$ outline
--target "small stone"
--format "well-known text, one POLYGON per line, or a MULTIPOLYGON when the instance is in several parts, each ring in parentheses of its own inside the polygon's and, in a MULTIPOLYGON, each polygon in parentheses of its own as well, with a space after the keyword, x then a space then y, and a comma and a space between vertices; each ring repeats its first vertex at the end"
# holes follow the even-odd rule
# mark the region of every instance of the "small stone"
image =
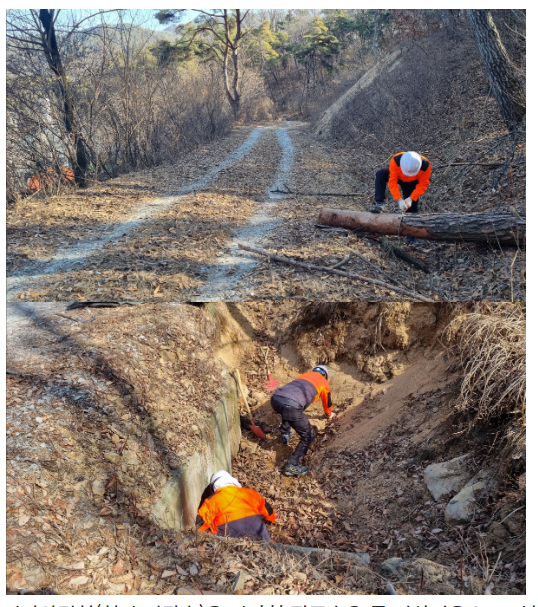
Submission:
POLYGON ((36 417, 35 419, 36 423, 40 424, 41 423, 43 422, 43 418, 41 417, 36 417))
POLYGON ((241 569, 237 574, 232 584, 232 592, 236 592, 244 589, 245 579, 244 573, 241 569))
POLYGON ((428 465, 424 472, 424 480, 430 492, 436 501, 454 491, 460 491, 472 475, 467 465, 469 455, 467 454, 445 462, 428 465))
POLYGON ((191 431, 194 433, 198 433, 199 431, 199 429, 197 425, 192 425, 191 427, 191 431))
POLYGON ((104 455, 105 459, 106 459, 112 463, 117 464, 120 462, 120 457, 117 453, 111 452, 105 452, 104 455))
POLYGON ((123 454, 123 461, 128 465, 137 465, 138 463, 138 457, 134 451, 130 450, 126 450, 123 454))
POLYGON ((97 479, 93 481, 92 486, 92 493, 96 496, 102 496, 104 495, 106 490, 104 481, 99 479, 97 479))
POLYGON ((111 439, 114 444, 117 444, 120 440, 119 436, 116 434, 114 434, 111 439))

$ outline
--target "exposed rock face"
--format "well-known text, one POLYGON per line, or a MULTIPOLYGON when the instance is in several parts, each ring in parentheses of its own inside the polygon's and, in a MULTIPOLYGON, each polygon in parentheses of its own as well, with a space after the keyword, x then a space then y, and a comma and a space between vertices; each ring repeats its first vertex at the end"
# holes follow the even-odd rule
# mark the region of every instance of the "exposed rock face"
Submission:
POLYGON ((449 461, 430 465, 424 470, 424 480, 430 492, 436 501, 442 498, 442 497, 461 490, 472 476, 472 472, 468 469, 467 462, 469 453, 449 461))
POLYGON ((449 523, 455 523, 468 522, 473 518, 477 505, 477 499, 481 496, 485 495, 492 487, 492 482, 482 470, 477 476, 472 479, 460 490, 458 494, 451 499, 445 511, 445 520, 449 523))

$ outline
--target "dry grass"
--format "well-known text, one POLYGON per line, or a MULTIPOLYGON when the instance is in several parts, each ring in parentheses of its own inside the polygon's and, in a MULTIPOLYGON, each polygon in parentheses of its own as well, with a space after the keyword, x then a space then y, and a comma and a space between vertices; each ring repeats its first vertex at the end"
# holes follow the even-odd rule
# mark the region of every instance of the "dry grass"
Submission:
POLYGON ((456 317, 444 332, 449 341, 456 341, 456 349, 464 369, 464 375, 457 407, 461 411, 473 410, 475 422, 484 421, 509 413, 525 420, 526 386, 526 318, 523 305, 502 304, 498 305, 481 305, 481 311, 456 317))
POLYGON ((525 306, 518 304, 479 304, 477 311, 457 316, 445 330, 444 337, 454 353, 459 357, 463 371, 463 380, 455 405, 456 411, 468 414, 468 426, 470 430, 478 425, 499 426, 502 438, 501 467, 513 460, 525 461, 526 432, 526 319, 525 306))

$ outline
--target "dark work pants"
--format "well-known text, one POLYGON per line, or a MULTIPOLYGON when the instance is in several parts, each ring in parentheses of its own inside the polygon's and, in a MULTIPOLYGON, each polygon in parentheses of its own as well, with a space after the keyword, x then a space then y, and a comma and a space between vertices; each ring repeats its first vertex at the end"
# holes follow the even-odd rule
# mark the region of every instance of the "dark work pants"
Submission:
POLYGON ((271 400, 271 405, 274 411, 282 417, 282 423, 280 427, 281 434, 290 435, 290 427, 294 429, 300 437, 300 441, 295 450, 289 458, 288 463, 294 465, 300 464, 314 441, 315 437, 315 433, 313 428, 303 410, 300 406, 294 407, 287 404, 288 399, 284 399, 274 395, 271 400))
MULTIPOLYGON (((389 179, 389 168, 383 168, 376 171, 375 190, 375 200, 379 203, 385 201, 385 194, 389 179)), ((418 184, 418 180, 410 182, 404 182, 399 180, 397 184, 401 187, 404 199, 408 198, 413 192, 418 184)), ((412 213, 418 213, 418 200, 413 202, 410 208, 405 212, 412 213)))

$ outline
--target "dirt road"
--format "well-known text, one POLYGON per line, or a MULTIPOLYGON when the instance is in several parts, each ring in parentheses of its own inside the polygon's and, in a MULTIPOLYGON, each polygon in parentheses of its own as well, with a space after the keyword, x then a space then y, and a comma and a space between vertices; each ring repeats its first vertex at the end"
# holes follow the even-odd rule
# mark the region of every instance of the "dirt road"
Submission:
MULTIPOLYGON (((524 298, 524 252, 508 249, 486 249, 474 245, 424 242, 421 246, 410 245, 403 239, 392 239, 428 264, 430 275, 413 268, 386 253, 378 240, 341 232, 320 231, 314 228, 319 209, 325 206, 365 211, 371 206, 375 164, 358 166, 355 155, 334 149, 314 138, 307 124, 285 121, 235 129, 230 136, 180 159, 177 164, 126 175, 72 194, 47 199, 29 198, 8 209, 8 301, 86 300, 195 301, 283 300, 287 299, 401 301, 402 295, 341 277, 303 271, 263 259, 238 249, 239 242, 261 247, 283 256, 330 267, 348 256, 350 246, 398 280, 405 289, 439 300, 507 300, 524 298), (287 189, 314 195, 279 195, 271 191, 287 189), (358 193, 353 197, 327 197, 318 193, 358 193)), ((385 281, 384 277, 357 258, 352 258, 340 269, 385 281)), ((436 199, 435 178, 423 204, 428 211, 449 210, 447 203, 436 199)))

